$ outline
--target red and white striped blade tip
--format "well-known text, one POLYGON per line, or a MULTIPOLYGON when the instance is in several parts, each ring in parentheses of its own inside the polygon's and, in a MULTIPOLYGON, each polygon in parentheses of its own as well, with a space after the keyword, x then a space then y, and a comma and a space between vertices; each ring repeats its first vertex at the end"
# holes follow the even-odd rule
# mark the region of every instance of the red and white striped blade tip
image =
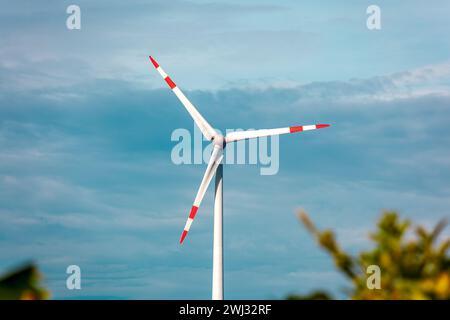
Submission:
POLYGON ((180 240, 180 244, 182 244, 187 235, 187 234, 194 219, 198 210, 198 206, 193 205, 190 212, 189 216, 182 234, 180 240))
POLYGON ((180 244, 183 244, 183 242, 187 235, 187 231, 185 230, 184 230, 181 236, 180 240, 180 244))
POLYGON ((156 61, 152 56, 149 56, 150 59, 155 68, 158 68, 159 66, 159 65, 156 61))
POLYGON ((315 124, 315 125, 297 126, 293 126, 289 127, 290 133, 301 132, 301 131, 317 129, 325 128, 331 126, 328 124, 315 124))

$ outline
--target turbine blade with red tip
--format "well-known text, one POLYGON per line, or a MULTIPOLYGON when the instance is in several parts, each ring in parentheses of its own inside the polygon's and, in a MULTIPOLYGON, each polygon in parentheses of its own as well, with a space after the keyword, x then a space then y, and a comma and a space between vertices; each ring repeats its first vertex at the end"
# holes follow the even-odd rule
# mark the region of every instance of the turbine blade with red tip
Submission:
POLYGON ((241 140, 262 137, 277 135, 305 131, 313 130, 318 129, 325 128, 329 126, 328 124, 317 124, 315 125, 295 126, 273 129, 267 129, 253 130, 233 132, 228 133, 225 138, 226 142, 228 143, 241 140))
POLYGON ((152 56, 149 56, 151 62, 156 69, 187 110, 202 133, 210 141, 217 133, 211 126, 202 116, 195 107, 186 97, 169 76, 165 72, 162 68, 152 56))
POLYGON ((192 223, 196 215, 198 209, 202 201, 208 187, 218 167, 222 160, 223 156, 223 149, 218 146, 214 146, 214 148, 206 170, 199 188, 195 199, 187 220, 183 231, 180 240, 180 244, 182 244, 188 233, 192 223))

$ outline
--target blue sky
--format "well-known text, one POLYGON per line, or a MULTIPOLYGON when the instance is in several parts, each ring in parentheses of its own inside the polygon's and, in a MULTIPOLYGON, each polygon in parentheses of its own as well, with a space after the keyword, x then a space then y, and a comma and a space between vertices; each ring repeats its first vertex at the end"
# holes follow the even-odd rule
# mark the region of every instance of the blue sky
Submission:
POLYGON ((382 30, 370 32, 366 27, 368 1, 324 2, 272 1, 75 1, 81 8, 82 30, 70 31, 65 27, 67 1, 1 1, 0 26, 0 271, 32 258, 40 265, 55 298, 206 299, 210 298, 212 239, 212 189, 208 191, 186 243, 181 248, 177 242, 206 165, 174 165, 170 160, 172 131, 177 128, 193 129, 192 121, 148 61, 149 53, 155 57, 210 122, 217 128, 266 128, 300 124, 332 123, 331 129, 280 137, 280 171, 274 176, 261 176, 257 165, 231 165, 225 167, 225 298, 279 298, 290 292, 306 293, 315 288, 327 288, 340 297, 346 281, 334 270, 331 260, 321 252, 294 216, 296 208, 304 208, 320 227, 332 227, 345 248, 354 252, 371 245, 366 236, 383 209, 396 209, 404 216, 428 226, 449 215, 450 144, 450 45, 449 2, 395 1, 375 1, 381 8, 382 30), (70 291, 65 288, 66 266, 77 263, 82 269, 82 291, 70 291))

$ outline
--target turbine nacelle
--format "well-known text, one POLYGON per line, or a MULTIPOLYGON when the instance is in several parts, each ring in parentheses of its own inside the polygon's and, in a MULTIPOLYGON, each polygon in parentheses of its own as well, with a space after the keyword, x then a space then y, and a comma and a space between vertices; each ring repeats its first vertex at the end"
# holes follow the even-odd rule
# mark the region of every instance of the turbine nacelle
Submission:
POLYGON ((224 149, 226 146, 226 141, 225 137, 219 134, 218 134, 212 137, 212 143, 216 146, 221 147, 219 148, 224 149))

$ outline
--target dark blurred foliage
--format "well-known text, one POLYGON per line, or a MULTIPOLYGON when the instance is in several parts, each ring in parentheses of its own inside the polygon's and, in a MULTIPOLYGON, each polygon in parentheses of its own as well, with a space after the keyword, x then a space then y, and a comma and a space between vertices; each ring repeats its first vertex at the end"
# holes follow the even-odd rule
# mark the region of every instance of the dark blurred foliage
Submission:
MULTIPOLYGON (((387 300, 428 299, 450 299, 450 258, 447 254, 450 244, 450 239, 438 239, 445 227, 445 221, 439 222, 431 232, 420 226, 413 229, 409 220, 401 220, 395 212, 385 212, 378 223, 375 232, 370 233, 370 238, 374 243, 373 249, 359 253, 356 257, 349 254, 342 250, 336 240, 335 234, 330 230, 319 231, 305 212, 300 212, 299 217, 301 221, 322 248, 331 255, 338 270, 343 273, 350 282, 348 293, 350 299, 383 299, 387 300), (366 273, 367 267, 371 265, 378 265, 381 272, 381 289, 368 289, 367 280, 370 275, 366 273)), ((299 295, 289 295, 286 299, 332 299, 330 295, 322 291, 318 291, 305 296, 299 295)))
POLYGON ((48 291, 41 285, 41 280, 42 278, 36 266, 32 264, 27 264, 12 271, 4 275, 0 276, 0 300, 31 300, 48 299, 50 295, 48 291))

